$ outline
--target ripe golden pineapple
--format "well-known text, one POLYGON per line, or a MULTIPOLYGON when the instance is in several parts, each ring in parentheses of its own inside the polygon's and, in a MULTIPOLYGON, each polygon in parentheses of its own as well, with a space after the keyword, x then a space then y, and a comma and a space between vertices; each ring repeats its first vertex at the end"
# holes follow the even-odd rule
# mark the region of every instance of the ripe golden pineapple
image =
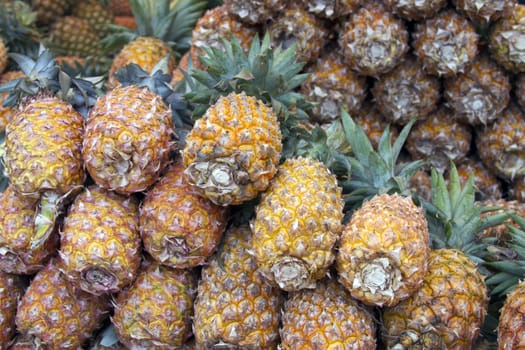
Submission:
POLYGON ((406 149, 413 159, 424 159, 429 165, 438 169, 442 172, 449 168, 451 160, 458 163, 465 158, 470 149, 472 136, 471 127, 456 120, 452 111, 442 105, 433 112, 429 114, 427 118, 416 123, 407 138, 406 149))
POLYGON ((183 157, 188 182, 196 187, 215 204, 222 205, 238 204, 254 198, 268 187, 270 181, 276 172, 282 149, 281 134, 277 117, 274 111, 260 100, 242 93, 232 93, 220 97, 217 102, 208 109, 203 117, 197 121, 187 137, 183 157))
POLYGON ((318 282, 315 289, 305 289, 290 293, 284 304, 282 319, 282 326, 280 330, 281 338, 281 347, 284 350, 347 349, 376 350, 376 329, 374 319, 371 312, 355 300, 346 289, 334 279, 325 278, 318 282))
POLYGON ((83 344, 101 324, 104 319, 108 317, 111 307, 108 296, 96 296, 82 291, 74 287, 60 270, 57 260, 53 259, 48 263, 44 269, 40 270, 32 280, 19 303, 16 318, 17 329, 22 335, 29 339, 36 348, 42 347, 52 349, 79 349, 83 344))
POLYGON ((320 0, 301 0, 305 8, 310 12, 321 18, 332 20, 337 20, 335 19, 341 18, 350 14, 357 10, 362 4, 364 0, 320 0))
POLYGON ((94 294, 112 293, 120 291, 124 286, 128 285, 135 279, 141 260, 141 243, 138 228, 138 203, 135 197, 125 197, 95 186, 90 186, 77 196, 69 208, 60 235, 60 243, 61 269, 73 284, 84 291, 94 294))
POLYGON ((437 77, 427 74, 418 60, 411 55, 407 55, 405 61, 389 72, 378 77, 371 90, 377 108, 385 118, 391 123, 404 125, 414 118, 421 120, 426 118, 429 113, 436 109, 441 96, 440 90, 442 85, 437 77))
POLYGON ((256 209, 256 216, 253 222, 254 239, 253 252, 260 271, 266 280, 284 290, 289 291, 315 287, 315 283, 326 274, 335 257, 334 246, 341 234, 343 214, 343 203, 340 188, 335 177, 322 162, 307 157, 288 158, 280 166, 277 174, 272 181, 268 189, 264 192, 256 209))
POLYGON ((493 124, 485 128, 480 128, 476 129, 476 145, 479 156, 485 165, 496 175, 507 181, 511 181, 525 175, 525 114, 514 102, 510 102, 506 109, 502 113, 493 124))
POLYGON ((303 4, 299 2, 290 1, 280 14, 269 23, 266 28, 270 35, 272 44, 275 48, 280 45, 284 48, 288 48, 294 43, 296 46, 297 61, 301 62, 313 62, 317 60, 321 54, 328 38, 329 32, 324 22, 304 8, 303 4))
POLYGON ((421 22, 416 23, 413 33, 413 41, 414 51, 428 73, 440 76, 449 77, 464 72, 474 59, 478 52, 478 35, 474 26, 468 19, 460 15, 455 11, 451 9, 444 9, 436 15, 421 22))
POLYGON ((348 67, 342 60, 342 56, 336 50, 330 50, 323 53, 318 60, 308 67, 307 72, 311 75, 301 84, 300 91, 310 101, 315 103, 309 115, 310 121, 320 123, 326 123, 338 119, 340 112, 340 108, 344 108, 351 114, 356 113, 360 110, 363 102, 367 94, 368 86, 366 78, 357 74, 348 67))
POLYGON ((420 21, 424 19, 432 17, 441 9, 447 5, 447 1, 445 0, 385 0, 385 3, 390 10, 396 15, 406 20, 413 21, 420 21))
POLYGON ((460 183, 464 186, 467 182, 470 176, 474 175, 474 184, 476 188, 476 198, 479 200, 488 200, 490 199, 495 200, 500 199, 503 195, 501 181, 477 158, 467 157, 457 164, 457 169, 460 179, 460 183))
POLYGON ((525 318, 523 309, 525 304, 523 297, 525 294, 525 281, 523 281, 513 289, 506 297, 505 302, 501 310, 500 315, 497 332, 498 332, 498 348, 501 350, 517 350, 525 347, 525 318))
POLYGON ((179 349, 191 335, 191 320, 193 313, 193 305, 196 292, 196 280, 191 270, 177 270, 155 263, 146 262, 141 269, 134 283, 118 295, 115 304, 114 314, 112 318, 115 333, 122 344, 131 349, 179 349))
POLYGON ((408 43, 408 32, 403 21, 392 14, 385 6, 382 2, 375 0, 365 4, 354 13, 350 15, 343 25, 338 39, 338 43, 345 60, 349 67, 361 74, 371 76, 376 76, 388 72, 401 62, 409 48, 408 43))
POLYGON ((145 196, 140 208, 139 228, 144 248, 154 259, 162 264, 175 268, 191 268, 205 263, 207 258, 216 250, 226 225, 227 217, 227 209, 214 204, 206 198, 200 195, 199 191, 188 183, 183 175, 184 168, 180 161, 170 167, 161 178, 145 196))
POLYGON ((279 328, 283 298, 283 293, 277 288, 271 287, 257 271, 257 265, 251 251, 253 244, 253 235, 247 224, 239 226, 232 226, 226 231, 222 247, 202 270, 194 307, 195 313, 194 317, 193 330, 198 348, 207 349, 225 347, 231 348, 254 349, 275 349, 279 341, 279 328))
POLYGON ((512 5, 509 15, 503 17, 497 21, 490 27, 489 38, 489 45, 490 53, 497 63, 509 71, 514 73, 525 72, 525 49, 522 44, 522 39, 525 34, 525 5, 516 3, 512 5))
POLYGON ((336 266, 340 283, 349 291, 353 297, 368 305, 383 306, 392 306, 407 298, 421 286, 427 270, 429 251, 429 234, 426 220, 421 209, 415 205, 410 197, 404 197, 397 194, 382 194, 375 196, 364 204, 352 214, 350 221, 345 226, 338 246, 337 261, 336 266))
POLYGON ((0 349, 7 349, 11 343, 16 331, 15 319, 17 311, 18 304, 24 292, 25 282, 20 276, 0 271, 0 349))
POLYGON ((93 179, 100 186, 124 194, 129 194, 146 190, 155 182, 160 174, 168 164, 170 151, 172 147, 172 136, 173 132, 171 112, 160 96, 146 88, 135 85, 115 88, 99 98, 89 113, 86 123, 82 150, 85 167, 93 179))
POLYGON ((487 55, 484 54, 479 56, 468 66, 464 72, 445 80, 444 85, 444 95, 447 104, 455 113, 456 118, 461 121, 473 125, 488 125, 500 116, 501 112, 505 109, 510 99, 510 91, 511 87, 507 73, 500 67, 487 55))
POLYGON ((229 13, 235 15, 240 21, 249 25, 264 25, 274 17, 280 16, 279 12, 282 11, 287 3, 287 1, 273 0, 251 0, 247 1, 243 0, 225 0, 223 1, 225 13, 229 13))
POLYGON ((458 11, 467 15, 472 21, 485 23, 494 22, 494 21, 507 16, 512 12, 514 5, 518 2, 515 0, 452 0, 452 2, 458 11))
POLYGON ((57 230, 53 227, 43 238, 39 237, 35 220, 38 208, 38 199, 20 195, 13 190, 12 186, 8 186, 4 193, 0 193, 0 270, 8 273, 29 275, 35 273, 42 268, 55 253, 59 243, 59 238, 57 230))
POLYGON ((385 308, 382 313, 382 326, 381 335, 384 342, 389 349, 447 349, 470 350, 475 342, 485 318, 488 303, 487 290, 483 277, 475 265, 465 254, 458 250, 449 248, 430 250, 428 261, 428 271, 424 277, 423 285, 418 289, 407 299, 392 307, 385 308))

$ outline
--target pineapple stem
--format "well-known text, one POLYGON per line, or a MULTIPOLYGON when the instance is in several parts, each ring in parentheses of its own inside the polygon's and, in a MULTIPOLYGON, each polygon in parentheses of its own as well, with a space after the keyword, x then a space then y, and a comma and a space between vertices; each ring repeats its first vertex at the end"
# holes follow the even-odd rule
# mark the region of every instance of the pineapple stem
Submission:
POLYGON ((302 260, 294 257, 285 256, 271 267, 271 271, 276 282, 280 288, 286 291, 293 291, 305 288, 315 288, 315 282, 310 279, 310 275, 306 265, 302 260))
POLYGON ((47 191, 42 194, 40 198, 40 203, 36 213, 34 222, 35 226, 35 234, 31 241, 31 249, 35 249, 42 245, 48 238, 55 227, 55 223, 59 213, 59 207, 62 200, 60 196, 55 192, 47 191))

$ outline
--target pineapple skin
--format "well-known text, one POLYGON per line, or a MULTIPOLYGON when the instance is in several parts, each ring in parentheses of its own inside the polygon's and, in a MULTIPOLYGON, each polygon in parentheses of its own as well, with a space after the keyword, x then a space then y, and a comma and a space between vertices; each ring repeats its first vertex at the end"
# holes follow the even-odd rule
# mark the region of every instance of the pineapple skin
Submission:
POLYGON ((496 62, 509 71, 513 73, 525 72, 525 52, 520 42, 525 34, 525 5, 516 3, 512 7, 511 13, 495 22, 490 28, 489 37, 489 49, 492 56, 496 62))
POLYGON ((458 250, 452 249, 439 249, 430 251, 428 272, 425 276, 423 285, 408 298, 397 305, 386 309, 382 312, 383 328, 381 333, 384 343, 390 348, 400 347, 406 348, 470 350, 475 342, 485 318, 488 303, 487 290, 483 277, 474 264, 465 254, 458 250))
POLYGON ((525 303, 522 296, 525 295, 525 281, 521 281, 512 291, 507 294, 503 307, 501 308, 497 332, 498 332, 498 350, 504 350, 521 349, 525 347, 525 319, 523 307, 525 303))
POLYGON ((511 181, 525 175, 525 114, 514 102, 510 102, 506 109, 502 113, 495 122, 485 128, 480 128, 476 129, 476 146, 479 156, 485 165, 496 175, 507 181, 511 181))
POLYGON ((478 53, 478 45, 479 37, 473 24, 466 18, 460 15, 455 11, 451 9, 445 9, 434 16, 416 24, 412 36, 412 44, 416 55, 421 62, 428 73, 444 77, 450 77, 463 72, 474 59, 478 53), (444 50, 445 47, 449 49, 444 50))
POLYGON ((348 15, 356 11, 362 4, 364 0, 301 0, 304 6, 308 11, 321 18, 331 20, 337 20, 337 19, 348 15))
POLYGON ((231 226, 225 234, 224 242, 222 248, 210 259, 209 264, 202 269, 198 287, 198 291, 194 306, 194 319, 193 330, 198 348, 210 349, 216 346, 227 344, 232 347, 246 349, 276 349, 279 342, 279 325, 281 318, 281 310, 284 299, 283 293, 277 288, 270 286, 257 271, 257 264, 251 252, 253 235, 248 225, 231 226))
POLYGON ((352 71, 347 65, 343 63, 341 55, 335 51, 329 51, 328 53, 322 54, 314 64, 308 68, 309 77, 301 84, 300 91, 310 101, 315 103, 309 115, 311 121, 321 123, 327 123, 339 118, 340 114, 340 108, 343 107, 350 113, 357 113, 360 109, 367 94, 368 86, 366 78, 352 71))
POLYGON ((486 23, 493 22, 503 17, 510 15, 517 0, 452 0, 452 3, 458 11, 464 14, 473 21, 477 22, 486 23))
POLYGON ((269 188, 264 192, 257 207, 252 227, 254 234, 254 256, 262 274, 272 285, 277 286, 286 291, 291 291, 315 287, 315 282, 324 276, 335 259, 334 247, 342 232, 343 204, 340 188, 335 177, 324 164, 311 158, 299 157, 286 159, 281 165, 269 188))
MULTIPOLYGON (((9 93, 0 93, 0 132, 6 131, 4 130, 9 121, 13 118, 16 113, 16 108, 2 106, 4 100, 8 97, 9 93)), ((0 73, 0 85, 1 85, 15 79, 25 76, 24 72, 16 70, 18 71, 10 71, 3 74, 0 73)), ((0 56, 2 55, 0 46, 0 56)))
MULTIPOLYGON (((377 149, 380 140, 385 128, 389 125, 389 121, 380 113, 377 107, 377 104, 370 100, 365 100, 360 110, 352 116, 354 120, 362 129, 370 141, 374 149, 377 149)), ((399 134, 398 126, 393 123, 390 127, 390 131, 393 143, 399 134)))
POLYGON ((446 79, 444 83, 444 95, 447 104, 455 113, 456 118, 465 123, 476 126, 481 125, 488 125, 497 119, 509 103, 511 87, 507 73, 486 55, 481 55, 476 58, 464 72, 454 77, 446 79))
POLYGON ((18 304, 24 292, 25 283, 21 276, 0 271, 0 349, 7 349, 11 342, 16 332, 16 326, 15 321, 18 304))
POLYGON ((36 237, 35 226, 35 214, 38 204, 36 199, 20 195, 13 190, 12 186, 8 186, 4 193, 0 193, 0 270, 9 273, 25 275, 33 274, 45 266, 48 260, 55 254, 59 244, 59 236, 57 231, 53 230, 43 242, 37 246, 32 247, 32 239, 36 237))
POLYGON ((68 11, 71 4, 71 0, 31 0, 31 6, 36 13, 37 21, 38 25, 47 25, 51 23, 58 18, 64 15, 68 11))
POLYGON ((72 15, 78 18, 84 19, 92 28, 101 39, 112 32, 107 26, 115 21, 110 5, 104 5, 101 1, 95 0, 88 0, 88 1, 75 2, 71 11, 72 15))
POLYGON ((281 339, 281 349, 286 350, 346 349, 367 350, 376 350, 376 328, 371 311, 356 301, 345 288, 334 279, 326 278, 319 281, 315 289, 305 289, 291 293, 284 304, 282 319, 282 325, 280 329, 281 339))
POLYGON ((191 270, 187 269, 183 270, 170 268, 156 263, 146 263, 142 268, 133 284, 118 295, 115 306, 114 316, 112 317, 115 333, 122 344, 131 349, 179 349, 191 335, 191 318, 193 314, 193 305, 196 292, 196 280, 191 270))
POLYGON ((132 63, 136 64, 148 73, 153 73, 152 71, 156 64, 163 59, 169 54, 170 56, 167 63, 167 73, 171 72, 175 69, 177 62, 172 49, 167 43, 158 38, 146 36, 140 36, 125 45, 117 54, 114 58, 109 70, 107 84, 107 89, 113 89, 121 85, 119 83, 115 75, 118 70, 132 63))
POLYGON ((140 207, 139 228, 144 248, 155 260, 164 265, 179 269, 190 268, 205 264, 207 258, 213 254, 217 247, 225 229, 228 216, 227 208, 215 205, 205 197, 201 196, 199 191, 185 180, 184 173, 184 167, 180 161, 170 166, 162 177, 146 195, 140 207))
POLYGON ((525 73, 521 73, 523 74, 519 74, 515 75, 514 84, 515 84, 513 94, 513 101, 514 101, 519 105, 522 110, 525 110, 525 73))
POLYGON ((242 0, 224 0, 223 3, 227 12, 236 16, 240 21, 249 25, 264 25, 275 16, 279 16, 279 12, 283 10, 286 5, 287 1, 273 0, 252 0, 248 1, 242 0))
POLYGON ((100 56, 102 53, 102 47, 99 43, 100 38, 90 22, 84 19, 73 16, 64 16, 55 20, 45 41, 56 54, 67 56, 77 56, 81 57, 94 56, 100 56))
POLYGON ((480 200, 496 200, 502 198, 503 194, 502 189, 502 185, 498 178, 488 170, 480 160, 476 158, 465 158, 461 163, 457 164, 457 170, 460 180, 461 185, 465 186, 471 174, 474 176, 474 185, 476 189, 476 197, 480 200))
POLYGON ((40 340, 46 348, 55 349, 78 349, 93 333, 101 324, 104 319, 109 316, 111 306, 108 296, 97 296, 81 291, 72 285, 58 267, 59 261, 53 259, 41 270, 34 277, 19 303, 16 319, 17 330, 24 336, 32 336, 40 340))
POLYGON ((363 75, 376 77, 389 71, 401 62, 409 48, 408 44, 409 34, 403 21, 390 13, 381 1, 372 1, 364 5, 349 17, 343 24, 340 35, 338 39, 338 44, 346 62, 350 68, 363 75))
POLYGON ((60 245, 61 267, 69 280, 80 289, 93 294, 116 293, 135 279, 141 260, 141 244, 138 227, 138 201, 133 197, 125 197, 95 186, 90 186, 75 198, 69 209, 60 234, 60 245))
POLYGON ((8 56, 8 49, 4 41, 0 36, 0 74, 2 74, 3 73, 7 66, 9 57, 8 56))
POLYGON ((277 117, 273 110, 261 101, 242 92, 220 97, 217 102, 208 109, 203 117, 196 121, 192 129, 187 136, 186 143, 182 156, 188 182, 199 189, 202 194, 216 204, 223 206, 240 204, 255 197, 267 188, 271 179, 277 171, 277 167, 282 151, 281 133, 277 117))
POLYGON ((399 17, 409 21, 420 21, 424 19, 432 17, 441 9, 447 5, 447 0, 427 0, 423 1, 415 0, 384 0, 385 3, 389 10, 399 17))
POLYGON ((6 147, 5 164, 11 184, 18 193, 25 195, 37 197, 44 191, 48 190, 63 195, 73 192, 83 185, 86 177, 83 164, 81 151, 84 126, 83 118, 71 105, 55 97, 48 97, 44 96, 33 100, 20 108, 6 128, 5 143, 6 147))
POLYGON ((425 119, 427 115, 436 109, 441 96, 441 85, 439 79, 426 73, 421 64, 415 57, 407 55, 404 61, 392 70, 378 77, 371 90, 377 108, 388 121, 400 125, 404 125, 414 118, 420 120, 425 119))
POLYGON ((173 141, 173 130, 171 113, 160 97, 146 88, 133 85, 114 89, 98 99, 88 116, 83 143, 83 157, 87 171, 99 186, 127 195, 146 190, 156 181, 168 164, 173 141))
POLYGON ((410 197, 403 197, 397 194, 390 195, 384 194, 375 196, 364 204, 352 214, 350 221, 345 226, 339 244, 336 265, 339 282, 350 292, 353 297, 367 305, 376 306, 392 306, 407 298, 421 287, 428 268, 428 258, 430 249, 427 223, 421 208, 416 206, 410 197))

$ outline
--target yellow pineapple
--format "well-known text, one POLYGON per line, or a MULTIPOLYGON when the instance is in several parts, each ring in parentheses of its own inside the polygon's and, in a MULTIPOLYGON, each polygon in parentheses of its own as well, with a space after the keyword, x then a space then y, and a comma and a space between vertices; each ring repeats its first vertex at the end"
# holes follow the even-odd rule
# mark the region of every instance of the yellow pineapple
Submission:
POLYGON ((216 205, 201 195, 198 190, 189 184, 184 177, 182 162, 178 161, 169 167, 157 183, 146 194, 140 208, 140 216, 139 220, 140 232, 145 251, 161 264, 180 269, 193 267, 205 264, 207 258, 213 254, 217 247, 225 229, 228 212, 226 208, 216 205))
POLYGON ((432 249, 428 258, 428 271, 425 275, 422 286, 407 299, 392 307, 385 308, 382 313, 382 326, 381 335, 388 348, 417 349, 447 349, 468 350, 472 349, 486 315, 488 302, 487 289, 483 277, 473 262, 465 254, 457 249, 432 249))
POLYGON ((119 85, 114 75, 119 69, 131 63, 135 63, 148 73, 152 73, 153 68, 163 59, 169 55, 166 73, 171 73, 177 64, 177 54, 189 48, 191 37, 191 32, 198 18, 202 15, 207 2, 200 0, 184 0, 171 3, 171 0, 129 0, 137 25, 135 31, 122 27, 122 31, 110 35, 103 39, 108 50, 118 48, 118 52, 114 58, 110 68, 107 84, 108 88, 113 88, 119 85))
POLYGON ((523 281, 507 294, 505 302, 501 310, 497 332, 498 332, 498 345, 500 350, 517 350, 525 347, 525 321, 523 308, 525 304, 523 297, 525 293, 525 281, 523 281))
POLYGON ((242 93, 232 93, 227 96, 219 98, 217 102, 207 110, 205 115, 197 121, 187 137, 185 147, 183 151, 183 159, 188 182, 198 188, 208 198, 216 204, 221 205, 239 204, 254 198, 268 187, 270 181, 276 172, 282 149, 281 134, 277 117, 274 111, 260 100, 242 93))
POLYGON ((316 289, 305 289, 290 293, 283 306, 282 325, 280 330, 281 338, 281 349, 286 350, 347 349, 376 350, 376 328, 372 312, 354 299, 347 290, 334 279, 325 278, 317 283, 316 289))
POLYGON ((155 181, 168 164, 173 134, 171 112, 160 96, 145 87, 136 85, 118 87, 108 92, 97 100, 90 112, 86 121, 82 152, 85 167, 93 179, 99 186, 123 194, 129 194, 147 190, 155 181))
POLYGON ((111 305, 108 296, 96 296, 82 291, 74 287, 60 270, 57 259, 53 259, 46 266, 35 275, 20 301, 16 318, 16 326, 21 335, 26 338, 26 345, 31 344, 31 348, 68 349, 75 350, 81 347, 84 343, 109 315, 111 305))
POLYGON ((202 270, 194 307, 195 312, 193 327, 197 348, 208 349, 226 346, 233 348, 254 349, 275 349, 279 341, 279 325, 281 317, 281 308, 284 297, 282 292, 277 288, 270 287, 257 271, 257 265, 251 251, 253 243, 253 235, 248 225, 244 224, 240 226, 231 226, 226 232, 222 246, 202 270))
POLYGON ((141 245, 138 227, 138 201, 133 197, 125 197, 95 186, 90 186, 77 196, 69 208, 60 233, 60 252, 61 260, 60 267, 66 277, 77 287, 87 292, 98 295, 117 292, 131 283, 135 279, 141 260, 141 245))
POLYGON ((137 277, 131 286, 119 294, 115 302, 114 314, 112 318, 115 333, 122 344, 131 349, 179 349, 191 335, 191 320, 193 313, 193 304, 196 292, 196 278, 189 269, 181 270, 173 269, 159 264, 146 262, 139 272, 137 277))
POLYGON ((25 285, 24 280, 20 276, 0 271, 0 348, 7 349, 11 343, 16 331, 15 319, 19 302, 24 292, 25 285))
POLYGON ((340 189, 335 177, 323 163, 308 157, 287 158, 280 166, 268 189, 264 192, 256 209, 253 224, 254 239, 253 252, 261 273, 268 281, 284 290, 289 291, 315 287, 315 283, 325 275, 335 259, 334 247, 341 234, 343 214, 343 203, 340 189))
POLYGON ((350 222, 345 225, 338 247, 337 262, 338 279, 350 292, 353 297, 368 305, 385 306, 392 306, 407 298, 421 286, 427 270, 429 251, 429 235, 426 221, 421 208, 417 207, 409 197, 403 197, 397 194, 382 194, 378 195, 367 201, 351 215, 350 222))

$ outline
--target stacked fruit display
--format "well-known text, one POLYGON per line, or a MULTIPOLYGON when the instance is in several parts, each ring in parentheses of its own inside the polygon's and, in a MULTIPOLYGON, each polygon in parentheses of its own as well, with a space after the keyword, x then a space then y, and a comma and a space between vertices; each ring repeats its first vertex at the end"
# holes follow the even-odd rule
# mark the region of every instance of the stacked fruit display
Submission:
POLYGON ((0 349, 471 349, 489 346, 517 350, 525 343, 523 313, 522 280, 525 275, 525 59, 525 7, 512 0, 320 1, 226 0, 221 4, 199 0, 63 1, 0 2, 1 145, 0 242, 0 349), (118 27, 114 17, 131 15, 136 24, 118 27), (64 64, 63 55, 74 58, 75 65, 64 64))

